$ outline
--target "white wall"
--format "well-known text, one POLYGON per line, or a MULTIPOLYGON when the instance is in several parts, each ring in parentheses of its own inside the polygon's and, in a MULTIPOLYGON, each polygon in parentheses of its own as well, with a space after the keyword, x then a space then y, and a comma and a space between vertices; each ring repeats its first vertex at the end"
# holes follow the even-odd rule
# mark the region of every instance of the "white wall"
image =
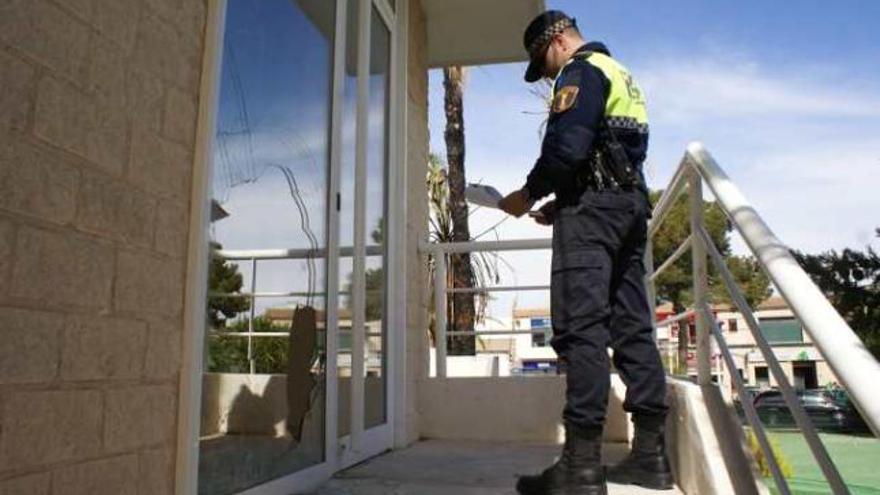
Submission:
MULTIPOLYGON (((539 375, 495 378, 432 378, 423 383, 418 396, 422 438, 459 439, 494 441, 558 442, 564 440, 561 415, 565 397, 565 375, 539 375)), ((605 436, 607 441, 624 442, 628 440, 631 428, 622 406, 625 388, 617 375, 612 375, 612 389, 610 394, 605 436)))

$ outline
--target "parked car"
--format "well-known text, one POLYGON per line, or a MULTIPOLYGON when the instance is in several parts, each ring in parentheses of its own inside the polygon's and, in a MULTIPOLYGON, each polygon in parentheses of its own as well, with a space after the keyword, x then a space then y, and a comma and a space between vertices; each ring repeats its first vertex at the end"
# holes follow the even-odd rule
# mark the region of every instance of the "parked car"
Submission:
POLYGON ((753 386, 745 386, 745 394, 742 396, 733 397, 733 403, 736 413, 742 422, 745 424, 746 420, 742 404, 743 399, 750 401, 753 403, 755 398, 763 389, 753 386))
MULTIPOLYGON (((796 392, 801 405, 816 428, 823 431, 846 432, 859 432, 868 430, 867 425, 852 404, 844 394, 834 393, 824 389, 810 389, 796 392)), ((794 419, 780 391, 776 390, 768 390, 757 395, 754 400, 754 404, 761 422, 769 427, 792 427, 796 426, 794 419)))

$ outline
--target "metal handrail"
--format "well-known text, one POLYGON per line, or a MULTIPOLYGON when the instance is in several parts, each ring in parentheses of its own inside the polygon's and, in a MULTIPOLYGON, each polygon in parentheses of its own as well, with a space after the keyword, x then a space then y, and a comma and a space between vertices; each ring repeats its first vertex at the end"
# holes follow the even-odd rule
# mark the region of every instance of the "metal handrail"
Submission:
POLYGON ((447 331, 446 336, 494 336, 527 335, 542 335, 546 333, 545 329, 512 330, 508 330, 486 330, 464 331, 447 331))
MULTIPOLYGON (((241 332, 219 331, 212 331, 208 332, 208 336, 215 337, 243 337, 266 338, 290 338, 290 331, 266 332, 241 332)), ((367 337, 382 337, 384 334, 380 332, 366 332, 363 334, 367 337)), ((339 333, 350 333, 350 330, 339 330, 339 333)))
POLYGON ((434 287, 436 360, 435 375, 440 378, 447 377, 447 336, 511 335, 544 333, 543 331, 519 330, 485 331, 448 331, 447 316, 448 295, 456 293, 484 293, 523 290, 549 290, 549 286, 544 285, 514 286, 489 286, 477 288, 453 288, 447 287, 448 255, 477 252, 544 250, 552 248, 552 238, 526 239, 440 243, 420 242, 419 249, 422 253, 431 254, 434 258, 435 266, 433 283, 434 287))
MULTIPOLYGON (((702 242, 706 247, 711 259, 718 270, 735 306, 743 316, 755 342, 769 367, 782 393, 784 400, 792 414, 806 441, 813 455, 835 493, 848 493, 846 486, 834 463, 821 441, 814 427, 774 354, 771 347, 760 330, 759 324, 719 251, 704 228, 700 227, 699 234, 702 242)), ((773 457, 772 449, 769 453, 765 452, 767 459, 773 457)), ((719 345, 727 347, 722 336, 719 345)), ((731 371, 731 375, 738 374, 734 367, 731 371)))
MULTIPOLYGON (((683 181, 687 176, 691 197, 691 245, 695 270, 708 255, 719 270, 737 308, 743 316, 783 395, 785 401, 832 490, 837 494, 850 493, 813 426, 759 327, 757 321, 702 223, 702 182, 708 185, 722 210, 743 238, 757 260, 808 332, 817 348, 836 374, 873 431, 877 434, 880 403, 871 393, 870 382, 880 380, 880 366, 795 260, 787 247, 783 245, 701 144, 692 143, 672 182, 683 181)), ((709 331, 714 334, 739 391, 741 381, 727 346, 708 310, 708 296, 695 290, 696 306, 702 309, 700 322, 709 327, 698 328, 698 363, 701 382, 706 379, 704 370, 708 369, 709 353, 699 347, 707 342, 709 331)), ((672 205, 682 191, 682 187, 670 187, 657 204, 666 208, 656 212, 650 231, 654 233, 669 211, 665 205, 672 205)), ((773 460, 770 467, 778 488, 784 493, 789 489, 777 471, 771 448, 761 437, 764 432, 754 431, 767 460, 773 460)), ((707 275, 702 274, 693 281, 705 284, 707 275)), ((754 422, 748 410, 753 404, 746 408, 748 422, 754 422)), ((653 284, 655 277, 649 276, 649 284, 653 284)))
POLYGON ((552 247, 552 238, 540 238, 538 239, 521 239, 490 241, 478 241, 441 243, 421 242, 419 247, 422 252, 434 254, 459 254, 477 252, 487 252, 539 250, 548 249, 552 247))
POLYGON ((681 321, 687 319, 695 314, 695 310, 689 310, 682 313, 669 318, 665 319, 661 321, 656 324, 657 327, 662 327, 670 325, 681 321))
POLYGON ((698 172, 712 191, 720 206, 744 240, 781 295, 804 326, 817 348, 836 375, 876 436, 880 436, 880 398, 876 393, 876 387, 880 380, 880 363, 873 356, 794 258, 788 247, 779 240, 740 191, 700 143, 692 143, 688 148, 686 161, 698 172))
POLYGON ((672 208, 676 199, 684 189, 687 179, 686 174, 687 170, 683 167, 679 167, 676 171, 668 186, 657 202, 652 213, 652 218, 649 223, 648 234, 648 239, 652 238, 656 233, 669 212, 672 208))
MULTIPOLYGON (((281 260, 288 259, 292 260, 305 259, 318 259, 327 257, 327 248, 319 248, 315 249, 307 248, 292 248, 290 249, 267 249, 239 250, 219 249, 211 251, 212 256, 228 260, 281 260)), ((365 250, 366 256, 377 256, 386 253, 383 245, 366 245, 365 250)), ((352 257, 354 254, 354 248, 350 246, 339 247, 339 255, 343 257, 352 257)))
POLYGON ((662 273, 672 265, 691 248, 692 235, 689 235, 681 244, 661 265, 661 266, 653 270, 649 277, 652 282, 662 273))

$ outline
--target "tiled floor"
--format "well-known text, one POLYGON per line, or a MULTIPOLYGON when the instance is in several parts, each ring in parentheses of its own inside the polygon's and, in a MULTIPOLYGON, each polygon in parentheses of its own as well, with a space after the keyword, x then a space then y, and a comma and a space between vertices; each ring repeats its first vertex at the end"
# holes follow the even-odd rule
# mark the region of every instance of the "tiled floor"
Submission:
MULTIPOLYGON (((340 473, 313 495, 513 495, 517 475, 535 473, 550 464, 559 453, 560 446, 429 440, 420 442, 407 449, 391 452, 340 473)), ((647 490, 636 487, 609 485, 609 493, 614 495, 645 494, 680 494, 678 490, 660 492, 647 490)), ((605 463, 612 463, 621 459, 626 453, 626 446, 621 444, 606 444, 604 451, 605 463)))

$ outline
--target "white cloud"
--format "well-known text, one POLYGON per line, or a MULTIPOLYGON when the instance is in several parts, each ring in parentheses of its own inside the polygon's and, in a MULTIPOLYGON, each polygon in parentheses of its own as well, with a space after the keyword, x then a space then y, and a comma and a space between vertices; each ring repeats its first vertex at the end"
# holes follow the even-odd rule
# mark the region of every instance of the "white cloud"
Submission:
POLYGON ((717 56, 710 59, 661 60, 651 63, 640 71, 639 79, 649 97, 650 109, 658 120, 681 124, 691 124, 697 122, 712 122, 727 118, 832 118, 837 117, 860 118, 878 118, 880 114, 880 94, 851 83, 848 88, 845 81, 831 78, 831 73, 823 82, 821 73, 781 74, 755 62, 732 57, 721 62, 717 56))
POLYGON ((820 139, 812 141, 808 138, 800 146, 783 149, 773 149, 758 154, 732 172, 734 178, 781 240, 794 248, 810 252, 848 247, 860 249, 874 241, 872 230, 880 225, 880 196, 876 193, 880 180, 880 143, 840 141, 825 142, 820 139))
MULTIPOLYGON (((873 228, 880 225, 880 196, 876 192, 880 177, 880 94, 874 86, 869 89, 845 77, 845 68, 808 68, 810 80, 804 74, 779 71, 738 56, 731 56, 727 65, 717 62, 726 58, 715 56, 677 64, 658 62, 644 70, 643 83, 648 89, 653 131, 651 156, 657 169, 655 187, 662 186, 670 176, 687 140, 702 140, 782 240, 795 248, 812 251, 850 247, 861 248, 872 240, 873 228)), ((737 242, 734 247, 743 252, 745 246, 737 242)))

